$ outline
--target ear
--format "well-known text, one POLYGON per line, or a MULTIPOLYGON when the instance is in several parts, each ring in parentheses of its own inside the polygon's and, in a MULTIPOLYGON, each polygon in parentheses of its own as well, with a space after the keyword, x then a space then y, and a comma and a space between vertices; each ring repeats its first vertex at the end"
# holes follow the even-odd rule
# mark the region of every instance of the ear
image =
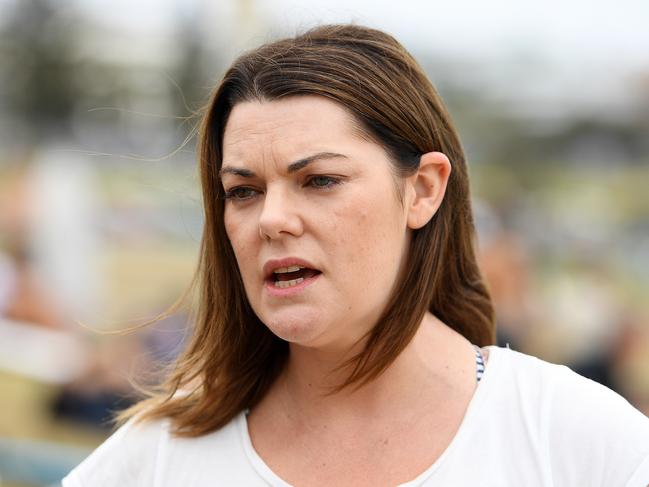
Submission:
POLYGON ((420 228, 427 224, 436 212, 443 201, 447 184, 451 171, 451 165, 447 156, 440 152, 429 152, 421 156, 419 169, 415 174, 407 178, 407 201, 407 223, 409 228, 414 229, 420 228))

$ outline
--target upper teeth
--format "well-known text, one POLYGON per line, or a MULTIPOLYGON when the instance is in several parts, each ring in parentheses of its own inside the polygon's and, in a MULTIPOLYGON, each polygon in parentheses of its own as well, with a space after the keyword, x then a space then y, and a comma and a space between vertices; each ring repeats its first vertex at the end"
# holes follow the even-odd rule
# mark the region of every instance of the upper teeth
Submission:
POLYGON ((300 269, 305 268, 300 266, 295 265, 293 266, 277 268, 273 272, 277 274, 282 273, 286 273, 299 271, 300 269))

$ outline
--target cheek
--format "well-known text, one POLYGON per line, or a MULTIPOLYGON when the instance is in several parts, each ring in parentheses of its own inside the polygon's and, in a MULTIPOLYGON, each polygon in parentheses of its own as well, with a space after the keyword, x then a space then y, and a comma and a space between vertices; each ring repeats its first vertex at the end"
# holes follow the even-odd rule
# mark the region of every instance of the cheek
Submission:
POLYGON ((238 247, 237 243, 239 239, 238 240, 237 233, 237 225, 234 225, 226 215, 224 218, 224 226, 226 233, 228 239, 236 255, 238 252, 238 247))
POLYGON ((398 265, 401 250, 404 244, 405 228, 405 220, 397 207, 391 204, 392 200, 358 200, 353 204, 337 211, 334 219, 339 225, 333 224, 332 229, 338 237, 337 243, 345 254, 349 265, 355 268, 358 272, 367 273, 393 273, 398 265))
POLYGON ((243 273, 244 272, 246 263, 250 263, 249 255, 252 250, 251 245, 250 232, 249 225, 245 225, 245 220, 228 218, 227 212, 224 216, 224 225, 226 233, 236 257, 239 267, 243 273))
POLYGON ((231 209, 226 206, 224 213, 224 226, 228 237, 234 246, 235 242, 242 242, 247 239, 250 239, 251 232, 254 227, 253 221, 256 221, 254 215, 250 214, 250 211, 243 211, 240 209, 231 209))

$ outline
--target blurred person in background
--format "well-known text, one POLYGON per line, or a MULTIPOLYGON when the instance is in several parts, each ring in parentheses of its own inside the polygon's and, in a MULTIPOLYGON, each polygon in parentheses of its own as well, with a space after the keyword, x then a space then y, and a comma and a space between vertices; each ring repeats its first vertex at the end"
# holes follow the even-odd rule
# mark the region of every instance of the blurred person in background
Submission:
POLYGON ((143 374, 152 369, 151 353, 170 361, 169 353, 174 355, 182 333, 179 325, 170 324, 171 319, 160 325, 169 328, 162 338, 153 328, 144 336, 132 335, 113 340, 98 340, 73 323, 71 310, 39 269, 33 246, 36 214, 47 209, 33 177, 34 170, 28 164, 8 173, 4 191, 0 196, 0 229, 2 233, 0 244, 0 320, 2 339, 21 352, 20 365, 13 356, 11 365, 6 357, 0 358, 0 366, 38 380, 53 380, 57 386, 49 403, 49 408, 56 418, 61 418, 103 429, 110 427, 110 419, 115 411, 134 403, 137 394, 129 380, 133 357, 142 356, 138 370, 143 374), (38 360, 32 356, 54 337, 60 337, 75 344, 74 348, 51 351, 51 360, 38 360), (79 364, 72 374, 66 371, 67 357, 63 354, 77 352, 79 364), (53 374, 52 369, 61 368, 61 373, 53 374))
MULTIPOLYGON (((618 353, 625 331, 619 324, 621 314, 610 292, 602 285, 596 286, 594 278, 584 279, 568 289, 564 286, 559 288, 558 296, 541 297, 533 282, 532 258, 522 238, 513 232, 504 230, 496 216, 489 213, 489 225, 484 222, 487 216, 485 210, 478 212, 478 227, 482 226, 478 258, 497 313, 497 342, 499 346, 506 346, 529 353, 551 357, 560 363, 564 363, 577 373, 621 393, 624 381, 615 372, 618 365, 618 353), (548 312, 547 307, 553 307, 552 312, 548 312)), ((588 267, 590 273, 597 268, 597 263, 591 263, 588 267)), ((609 279, 600 279, 601 284, 609 279)))
POLYGON ((484 485, 597 485, 638 487, 649 484, 649 420, 613 391, 561 367, 496 344, 491 300, 473 254, 474 235, 466 162, 456 131, 436 91, 415 60, 389 34, 357 25, 321 26, 296 37, 267 44, 240 57, 227 72, 207 108, 200 133, 200 167, 206 219, 196 280, 200 290, 193 337, 160 391, 123 414, 127 422, 63 481, 64 487, 161 485, 484 485))
POLYGON ((49 294, 46 287, 32 267, 28 249, 23 241, 17 241, 8 245, 9 249, 5 251, 0 264, 0 281, 2 285, 0 291, 0 315, 11 320, 54 329, 62 329, 65 324, 64 314, 58 301, 49 294))
POLYGON ((515 235, 501 230, 490 238, 481 241, 479 257, 481 269, 489 286, 490 293, 497 311, 497 341, 500 346, 508 346, 520 350, 527 339, 527 335, 536 316, 539 304, 534 299, 534 295, 530 285, 530 278, 531 268, 527 251, 519 238, 515 235))
POLYGON ((29 231, 34 202, 30 189, 29 173, 24 167, 5 175, 9 182, 0 196, 0 228, 2 232, 0 239, 0 316, 16 321, 49 328, 59 329, 65 326, 65 311, 53 293, 49 291, 46 283, 41 279, 37 269, 34 269, 33 252, 30 246, 31 241, 29 231))

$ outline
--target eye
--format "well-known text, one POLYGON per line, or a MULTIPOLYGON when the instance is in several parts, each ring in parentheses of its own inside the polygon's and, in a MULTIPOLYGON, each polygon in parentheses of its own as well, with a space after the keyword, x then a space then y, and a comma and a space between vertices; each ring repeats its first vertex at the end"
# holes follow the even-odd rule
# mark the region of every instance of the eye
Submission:
POLYGON ((225 191, 224 199, 229 200, 242 201, 250 199, 254 197, 258 192, 254 189, 249 187, 237 187, 225 191))
POLYGON ((307 184, 313 187, 318 188, 326 188, 334 186, 340 182, 337 178, 335 178, 328 176, 317 175, 310 178, 307 182, 307 184))

